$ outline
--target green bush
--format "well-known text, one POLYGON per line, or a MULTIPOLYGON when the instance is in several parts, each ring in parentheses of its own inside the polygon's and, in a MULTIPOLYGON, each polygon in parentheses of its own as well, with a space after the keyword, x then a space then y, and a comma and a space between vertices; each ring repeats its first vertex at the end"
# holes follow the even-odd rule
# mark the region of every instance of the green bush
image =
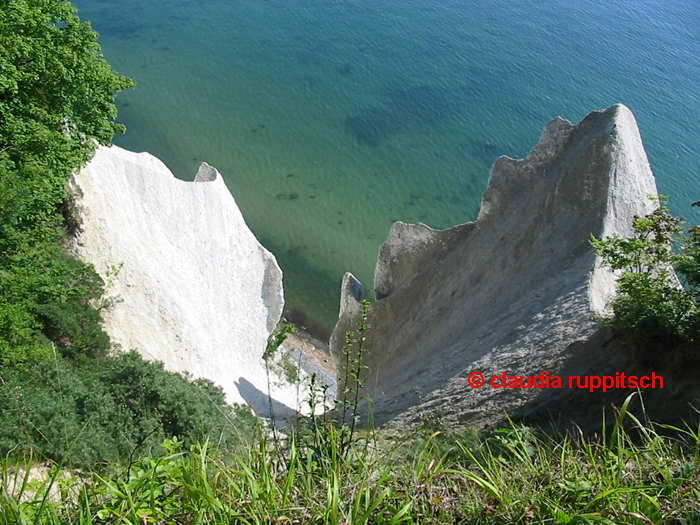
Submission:
POLYGON ((35 363, 25 369, 4 371, 0 388, 0 454, 31 454, 80 466, 93 466, 99 463, 125 463, 135 456, 160 454, 163 440, 176 436, 187 445, 208 440, 224 451, 232 452, 242 443, 251 439, 256 426, 254 417, 247 407, 232 407, 226 404, 222 389, 207 380, 192 380, 181 375, 165 371, 160 363, 147 362, 134 352, 96 358, 64 358, 57 351, 47 363, 35 363))
POLYGON ((700 233, 695 227, 684 234, 684 219, 669 214, 666 197, 659 197, 657 209, 643 217, 634 217, 632 237, 624 239, 616 235, 602 240, 593 238, 591 242, 604 263, 619 273, 616 297, 611 301, 612 315, 605 322, 636 350, 639 358, 646 364, 680 366, 700 358, 700 233))

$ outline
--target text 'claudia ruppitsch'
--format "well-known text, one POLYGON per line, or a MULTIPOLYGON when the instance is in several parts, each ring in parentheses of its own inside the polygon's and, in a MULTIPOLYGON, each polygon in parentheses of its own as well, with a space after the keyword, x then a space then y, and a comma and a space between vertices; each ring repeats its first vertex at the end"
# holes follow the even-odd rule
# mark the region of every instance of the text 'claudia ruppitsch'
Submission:
MULTIPOLYGON (((489 383, 491 387, 507 389, 528 388, 553 388, 586 389, 592 392, 601 388, 603 392, 614 389, 650 389, 663 388, 663 377, 653 372, 649 375, 638 376, 634 375, 627 375, 623 372, 618 372, 614 375, 601 375, 569 376, 563 377, 545 372, 532 376, 517 375, 504 372, 500 375, 491 376, 489 383)), ((486 384, 486 379, 480 372, 474 371, 468 375, 468 384, 474 388, 480 388, 486 384)))

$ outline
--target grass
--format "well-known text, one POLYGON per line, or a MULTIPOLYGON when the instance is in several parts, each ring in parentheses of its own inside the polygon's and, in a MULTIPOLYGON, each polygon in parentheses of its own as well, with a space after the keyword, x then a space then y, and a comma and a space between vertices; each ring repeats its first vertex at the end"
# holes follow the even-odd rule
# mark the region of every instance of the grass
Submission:
POLYGON ((576 436, 538 437, 531 429, 513 424, 484 436, 445 429, 392 439, 380 431, 358 434, 348 447, 341 427, 317 418, 276 444, 269 441, 264 430, 236 455, 224 457, 207 442, 185 448, 175 438, 164 442, 165 455, 157 458, 143 457, 127 469, 116 468, 108 473, 61 471, 56 464, 44 481, 29 481, 26 468, 15 468, 6 460, 1 468, 0 524, 241 524, 306 523, 320 524, 479 523, 488 524, 523 523, 603 523, 614 524, 700 523, 700 429, 663 427, 639 420, 627 412, 630 396, 603 439, 576 436))

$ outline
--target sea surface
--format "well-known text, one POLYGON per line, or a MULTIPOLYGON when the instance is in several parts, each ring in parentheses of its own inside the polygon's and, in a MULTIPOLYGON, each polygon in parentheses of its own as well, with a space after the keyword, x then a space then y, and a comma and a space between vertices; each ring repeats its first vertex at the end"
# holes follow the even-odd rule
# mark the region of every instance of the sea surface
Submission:
POLYGON ((297 321, 329 330, 337 318, 340 283, 345 271, 353 272, 369 291, 378 250, 394 221, 423 222, 435 228, 447 228, 476 218, 491 166, 498 156, 524 157, 537 142, 544 125, 558 114, 576 123, 589 113, 621 101, 636 114, 661 193, 670 195, 672 210, 696 222, 689 205, 700 197, 700 4, 697 0, 149 0, 73 0, 82 18, 91 20, 107 58, 117 71, 136 80, 136 87, 118 96, 119 119, 129 130, 114 142, 133 151, 148 151, 162 159, 179 178, 191 180, 203 160, 219 168, 254 234, 275 254, 284 271, 287 307, 297 321))

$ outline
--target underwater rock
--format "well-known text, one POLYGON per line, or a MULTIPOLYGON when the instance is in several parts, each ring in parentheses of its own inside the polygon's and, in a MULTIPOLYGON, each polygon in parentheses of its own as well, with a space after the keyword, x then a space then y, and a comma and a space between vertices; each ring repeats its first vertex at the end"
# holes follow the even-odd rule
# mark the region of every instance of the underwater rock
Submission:
POLYGON ((347 117, 344 122, 344 128, 355 140, 358 144, 376 148, 390 137, 419 127, 430 127, 436 124, 459 116, 463 110, 463 93, 459 90, 453 90, 431 85, 406 86, 398 85, 387 89, 378 105, 366 107, 358 115, 347 117))

